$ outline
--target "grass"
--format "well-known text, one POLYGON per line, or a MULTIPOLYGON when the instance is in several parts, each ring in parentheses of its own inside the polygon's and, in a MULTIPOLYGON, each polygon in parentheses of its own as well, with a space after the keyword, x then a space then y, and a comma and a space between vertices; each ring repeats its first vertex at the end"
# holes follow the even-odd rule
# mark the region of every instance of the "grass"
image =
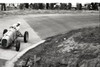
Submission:
MULTIPOLYGON (((99 32, 100 27, 99 26, 95 27, 85 28, 69 31, 68 33, 56 35, 57 36, 50 37, 45 40, 47 41, 41 44, 35 48, 30 50, 25 54, 15 63, 15 67, 18 67, 19 62, 23 60, 26 61, 27 59, 27 58, 31 57, 32 60, 35 54, 36 56, 41 58, 41 59, 37 67, 51 67, 49 66, 56 67, 60 67, 60 66, 64 67, 69 65, 70 66, 74 67, 82 65, 85 61, 85 63, 87 62, 91 62, 89 61, 93 62, 90 60, 95 60, 95 63, 97 63, 97 60, 96 59, 98 58, 99 54, 100 51, 98 51, 95 49, 96 50, 92 50, 88 49, 90 48, 89 46, 87 49, 79 50, 79 52, 78 53, 68 52, 64 53, 60 53, 57 51, 61 48, 56 47, 64 41, 64 37, 65 38, 67 39, 73 35, 77 34, 77 33, 81 32, 81 35, 79 35, 75 37, 74 36, 75 41, 81 43, 81 42, 88 43, 98 43, 100 44, 99 40, 97 39, 100 39, 100 33, 99 35, 100 31, 99 32), (92 36, 91 34, 92 32, 92 36), (95 52, 96 51, 98 52, 95 52)), ((94 62, 93 64, 95 65, 94 62)), ((89 65, 88 67, 90 67, 89 65)))
POLYGON ((84 31, 81 31, 81 34, 78 36, 74 37, 75 41, 78 42, 91 43, 99 43, 100 45, 100 26, 98 26, 93 28, 91 27, 89 28, 84 31))
POLYGON ((78 13, 82 14, 81 13, 87 14, 86 13, 90 14, 88 13, 97 13, 97 15, 99 11, 83 11, 85 10, 81 11, 77 11, 67 10, 35 10, 28 9, 24 10, 16 10, 4 11, 0 11, 0 15, 21 15, 34 14, 77 14, 75 13, 80 14, 78 13))
POLYGON ((86 65, 88 66, 86 67, 91 67, 91 62, 92 64, 92 66, 95 67, 100 65, 100 60, 96 60, 99 59, 100 55, 100 26, 95 26, 97 27, 91 27, 78 29, 76 30, 72 30, 67 33, 63 34, 61 34, 47 38, 46 37, 46 42, 45 42, 41 44, 35 48, 30 50, 26 53, 20 58, 19 59, 15 64, 15 67, 19 67, 20 62, 23 66, 23 62, 22 64, 21 61, 25 61, 29 58, 31 58, 32 62, 34 61, 34 55, 37 55, 35 56, 42 58, 38 61, 40 62, 35 63, 38 64, 34 67, 68 67, 66 66, 73 67, 79 67, 85 64, 86 65), (77 44, 79 47, 80 45, 80 44, 88 46, 89 47, 87 47, 83 49, 83 47, 76 50, 75 49, 71 50, 73 51, 62 53, 58 51, 63 47, 57 47, 62 44, 63 44, 63 42, 68 40, 71 36, 77 44), (95 44, 97 45, 94 45, 95 44))
MULTIPOLYGON (((62 34, 61 34, 47 38, 46 40, 47 41, 41 44, 35 48, 30 50, 19 59, 15 64, 15 67, 18 67, 16 65, 19 64, 19 61, 24 60, 25 60, 26 62, 27 58, 31 57, 32 58, 35 56, 33 55, 37 55, 37 56, 42 58, 42 60, 41 61, 43 66, 45 65, 51 64, 49 65, 53 65, 50 63, 55 63, 59 62, 60 60, 59 59, 63 58, 63 56, 62 54, 60 54, 54 51, 58 50, 56 49, 58 44, 60 44, 64 39, 62 38, 67 38, 71 36, 72 35, 78 31, 73 31, 75 30, 68 32, 70 33, 65 33, 68 35, 62 34), (61 55, 62 55, 61 57, 60 55, 61 55), (57 41, 58 41, 58 42, 57 43, 57 41), (46 60, 47 59, 49 60, 46 60), (50 62, 50 60, 51 60, 51 61, 50 62), (58 62, 56 62, 56 61, 57 61, 58 62)), ((46 67, 48 66, 45 66, 46 67)))

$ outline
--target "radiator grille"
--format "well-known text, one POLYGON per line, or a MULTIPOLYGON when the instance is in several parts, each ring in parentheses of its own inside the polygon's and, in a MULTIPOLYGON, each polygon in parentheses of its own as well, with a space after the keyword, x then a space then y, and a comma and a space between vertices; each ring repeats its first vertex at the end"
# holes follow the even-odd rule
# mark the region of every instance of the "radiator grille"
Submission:
POLYGON ((2 41, 2 47, 6 47, 7 45, 7 41, 8 40, 4 39, 2 41))

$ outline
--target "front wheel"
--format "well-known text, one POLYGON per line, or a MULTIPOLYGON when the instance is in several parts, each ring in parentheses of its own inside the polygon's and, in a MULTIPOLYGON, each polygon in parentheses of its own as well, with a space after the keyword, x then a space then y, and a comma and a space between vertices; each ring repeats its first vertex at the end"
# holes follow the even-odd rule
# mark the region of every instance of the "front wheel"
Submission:
POLYGON ((25 31, 24 36, 24 42, 27 43, 29 38, 29 34, 28 31, 25 31))
POLYGON ((19 51, 20 47, 20 41, 17 40, 16 43, 16 51, 19 51))

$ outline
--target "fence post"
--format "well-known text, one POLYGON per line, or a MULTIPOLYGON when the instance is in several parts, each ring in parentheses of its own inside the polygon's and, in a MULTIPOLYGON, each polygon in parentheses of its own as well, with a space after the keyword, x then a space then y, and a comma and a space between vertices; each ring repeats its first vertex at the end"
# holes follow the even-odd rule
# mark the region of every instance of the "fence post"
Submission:
POLYGON ((35 54, 34 56, 34 67, 36 67, 36 62, 40 60, 41 58, 36 56, 35 54))

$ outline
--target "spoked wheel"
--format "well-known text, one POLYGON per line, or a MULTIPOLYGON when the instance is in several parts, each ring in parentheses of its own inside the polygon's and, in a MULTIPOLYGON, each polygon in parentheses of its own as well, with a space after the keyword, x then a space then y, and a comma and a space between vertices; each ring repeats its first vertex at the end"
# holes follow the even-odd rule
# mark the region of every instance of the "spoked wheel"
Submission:
POLYGON ((29 38, 29 34, 28 31, 25 31, 24 36, 24 42, 27 43, 29 38))
POLYGON ((16 43, 15 48, 16 46, 16 51, 19 51, 20 47, 20 41, 17 40, 16 43))
POLYGON ((9 30, 5 29, 3 31, 3 35, 9 30))

